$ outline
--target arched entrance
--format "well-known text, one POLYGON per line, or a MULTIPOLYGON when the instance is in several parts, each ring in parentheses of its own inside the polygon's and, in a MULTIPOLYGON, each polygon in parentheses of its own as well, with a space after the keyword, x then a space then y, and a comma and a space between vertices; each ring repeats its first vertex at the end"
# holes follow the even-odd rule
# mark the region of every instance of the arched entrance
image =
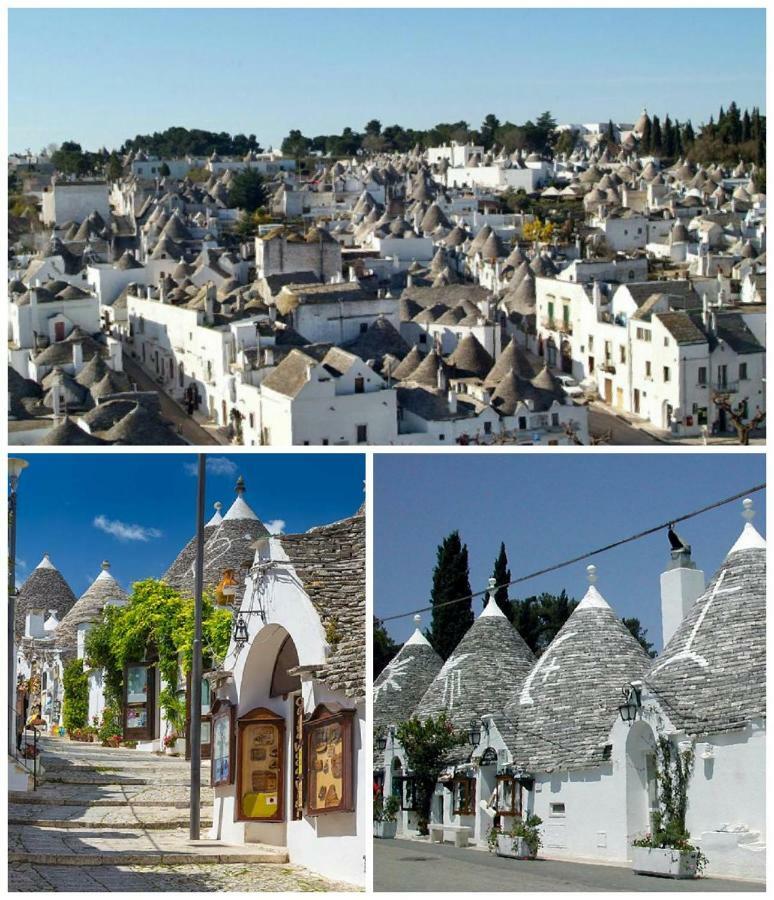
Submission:
POLYGON ((480 760, 480 767, 478 773, 478 781, 479 801, 475 810, 476 816, 475 837, 481 843, 486 842, 489 831, 497 819, 497 815, 491 815, 497 806, 496 794, 497 780, 497 752, 492 748, 487 748, 480 760))
POLYGON ((565 374, 572 375, 572 353, 570 343, 567 339, 561 342, 561 371, 565 374))
POLYGON ((630 727, 626 742, 626 801, 627 823, 627 848, 630 848, 633 839, 652 830, 652 814, 657 808, 656 757, 656 739, 651 726, 642 721, 637 721, 630 727))

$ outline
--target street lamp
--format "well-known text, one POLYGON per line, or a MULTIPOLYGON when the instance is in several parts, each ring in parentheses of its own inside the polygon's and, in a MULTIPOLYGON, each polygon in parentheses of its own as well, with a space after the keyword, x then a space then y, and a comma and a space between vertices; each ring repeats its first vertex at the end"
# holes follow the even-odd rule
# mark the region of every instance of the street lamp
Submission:
POLYGON ((190 753, 191 775, 189 836, 191 840, 200 840, 201 749, 201 703, 202 681, 202 601, 204 570, 204 513, 206 466, 206 458, 204 454, 199 454, 197 464, 198 482, 197 486, 195 579, 194 602, 194 635, 192 649, 190 711, 190 753))
POLYGON ((29 464, 26 460, 19 458, 8 458, 9 495, 8 500, 8 641, 7 645, 8 663, 8 738, 9 751, 13 756, 15 745, 16 686, 15 670, 16 656, 15 633, 15 606, 16 594, 15 575, 16 553, 16 519, 18 482, 22 472, 29 464))
POLYGON ((477 747, 481 737, 481 721, 473 718, 470 723, 468 733, 468 738, 469 742, 472 747, 477 747))
POLYGON ((384 733, 380 733, 376 740, 376 745, 378 752, 382 753, 386 750, 387 744, 387 735, 384 733))
POLYGON ((622 693, 624 697, 624 701, 618 708, 622 721, 630 725, 636 720, 638 712, 641 712, 641 693, 642 687, 641 682, 633 682, 622 688, 622 693))
POLYGON ((234 628, 233 634, 232 636, 235 644, 240 648, 246 644, 249 638, 248 629, 244 619, 240 614, 234 628))

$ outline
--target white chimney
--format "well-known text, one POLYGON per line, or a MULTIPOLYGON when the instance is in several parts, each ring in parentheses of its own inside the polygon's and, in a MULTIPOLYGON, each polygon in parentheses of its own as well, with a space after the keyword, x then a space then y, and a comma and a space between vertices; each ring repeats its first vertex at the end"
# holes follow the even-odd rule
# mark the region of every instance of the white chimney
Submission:
POLYGON ((598 321, 601 314, 602 298, 601 289, 597 280, 593 280, 592 294, 592 298, 595 315, 598 321))
POLYGON ((457 414, 457 397, 455 392, 453 389, 449 389, 447 395, 449 412, 453 414, 457 414))
POLYGON ((83 348, 80 342, 73 343, 73 359, 74 375, 78 375, 83 367, 83 348))
POLYGON ((216 294, 216 290, 214 285, 212 282, 208 282, 206 286, 205 309, 205 322, 211 324, 214 320, 214 313, 216 294))
POLYGON ((25 619, 25 637, 37 638, 45 636, 44 625, 44 613, 42 608, 32 608, 27 613, 25 619))
POLYGON ((709 331, 710 324, 709 319, 709 304, 706 292, 702 293, 702 318, 704 327, 706 331, 709 331))
POLYGON ((691 558, 691 547, 684 544, 683 548, 673 549, 666 569, 660 577, 663 646, 666 646, 695 602, 703 594, 705 587, 704 571, 698 569, 691 558))

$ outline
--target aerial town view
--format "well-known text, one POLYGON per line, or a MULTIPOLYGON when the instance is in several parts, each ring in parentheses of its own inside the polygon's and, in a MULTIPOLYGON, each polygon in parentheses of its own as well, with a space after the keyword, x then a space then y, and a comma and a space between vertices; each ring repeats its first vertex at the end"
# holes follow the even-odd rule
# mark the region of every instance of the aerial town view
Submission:
MULTIPOLYGON (((207 23, 260 28, 264 20, 286 38, 300 11, 240 11, 218 19, 216 11, 192 10, 186 22, 172 11, 16 12, 11 12, 9 188, 9 432, 13 445, 448 445, 747 444, 765 440, 766 117, 763 102, 763 58, 745 44, 746 81, 669 96, 646 80, 627 95, 591 103, 547 90, 486 106, 444 96, 442 122, 430 103, 398 120, 375 117, 383 92, 315 110, 308 94, 265 102, 284 111, 272 118, 257 104, 228 102, 220 119, 191 93, 170 104, 153 98, 144 114, 131 104, 90 117, 78 79, 67 75, 72 114, 40 114, 60 73, 57 62, 24 55, 36 27, 87 31, 99 45, 122 54, 125 29, 157 42, 207 23)), ((333 34, 336 17, 353 33, 376 22, 363 10, 308 18, 333 34)), ((442 13, 390 13, 398 30, 403 19, 438 28, 442 13)), ((129 89, 115 82, 112 94, 156 95, 154 72, 129 89)), ((764 13, 752 10, 736 14, 731 28, 746 36, 764 13)), ((517 27, 529 27, 537 11, 489 13, 517 27)), ((309 46, 309 64, 327 64, 330 53, 309 46)))

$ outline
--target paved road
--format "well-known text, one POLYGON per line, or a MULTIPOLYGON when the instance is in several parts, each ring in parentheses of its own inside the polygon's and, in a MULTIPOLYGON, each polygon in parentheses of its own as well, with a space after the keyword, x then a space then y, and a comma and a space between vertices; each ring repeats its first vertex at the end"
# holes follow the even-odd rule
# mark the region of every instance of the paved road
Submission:
POLYGON ((453 891, 466 892, 627 891, 691 891, 708 892, 731 891, 765 891, 764 886, 745 882, 706 878, 691 880, 677 880, 637 875, 627 868, 548 860, 522 861, 501 858, 480 849, 458 849, 449 844, 431 846, 428 842, 397 840, 375 840, 374 845, 374 889, 378 892, 390 891, 405 892, 453 891))
POLYGON ((600 404, 589 404, 589 430, 593 436, 598 437, 611 432, 611 439, 605 443, 619 445, 662 445, 662 443, 645 431, 635 427, 608 410, 600 404))
POLYGON ((215 437, 197 423, 192 417, 188 416, 181 406, 166 393, 161 387, 140 365, 126 353, 123 359, 124 370, 131 380, 137 383, 140 389, 146 391, 156 391, 159 395, 162 415, 174 426, 191 445, 219 445, 220 443, 215 437))
POLYGON ((207 838, 212 812, 212 789, 208 787, 207 764, 203 764, 201 803, 202 841, 190 843, 187 826, 190 803, 190 764, 183 759, 124 749, 107 749, 95 744, 76 743, 47 737, 41 741, 44 779, 38 791, 9 793, 9 887, 11 891, 311 891, 354 890, 351 886, 330 881, 288 862, 286 849, 255 844, 226 844, 207 838))

